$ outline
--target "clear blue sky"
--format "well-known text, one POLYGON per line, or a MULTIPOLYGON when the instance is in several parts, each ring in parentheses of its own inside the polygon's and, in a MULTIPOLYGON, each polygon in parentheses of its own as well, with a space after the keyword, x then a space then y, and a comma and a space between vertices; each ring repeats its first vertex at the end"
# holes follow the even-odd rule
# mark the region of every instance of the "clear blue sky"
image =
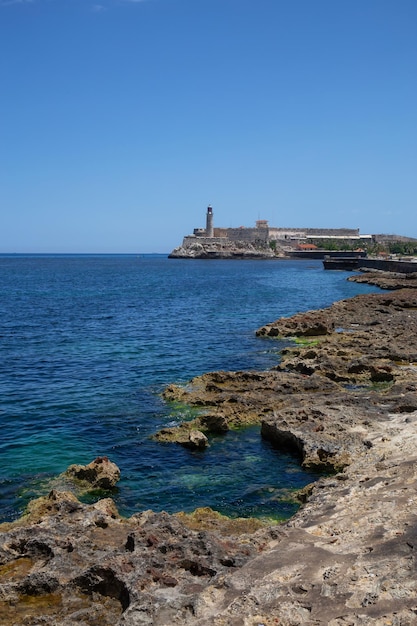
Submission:
POLYGON ((363 233, 394 233, 417 237, 417 1, 409 0, 0 0, 0 252, 168 252, 196 227, 204 227, 206 205, 213 204, 215 226, 253 226, 257 219, 267 219, 272 226, 360 228, 363 233))

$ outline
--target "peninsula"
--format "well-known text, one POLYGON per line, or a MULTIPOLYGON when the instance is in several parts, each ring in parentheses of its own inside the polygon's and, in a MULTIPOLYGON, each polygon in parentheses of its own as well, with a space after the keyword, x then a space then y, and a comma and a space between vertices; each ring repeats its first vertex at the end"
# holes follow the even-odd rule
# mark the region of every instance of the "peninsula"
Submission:
POLYGON ((285 258, 301 253, 309 253, 320 259, 319 246, 330 241, 338 243, 344 250, 348 247, 355 249, 361 246, 363 242, 373 239, 368 235, 361 235, 357 229, 340 228, 336 229, 302 228, 279 228, 269 226, 268 220, 257 220, 254 228, 243 227, 233 228, 224 228, 214 227, 214 215, 213 208, 209 205, 206 212, 206 228, 195 228, 192 234, 185 236, 181 245, 172 251, 168 258, 207 259, 262 259, 285 258))
POLYGON ((377 235, 361 234, 359 229, 343 228, 287 228, 270 226, 267 220, 257 220, 255 227, 222 228, 214 226, 214 209, 209 205, 206 212, 206 228, 194 228, 193 234, 184 236, 182 244, 173 250, 168 257, 174 259, 269 259, 292 258, 310 258, 323 259, 325 255, 351 257, 366 256, 367 252, 377 252, 380 248, 389 249, 389 245, 413 241, 417 248, 417 241, 398 235, 377 235))

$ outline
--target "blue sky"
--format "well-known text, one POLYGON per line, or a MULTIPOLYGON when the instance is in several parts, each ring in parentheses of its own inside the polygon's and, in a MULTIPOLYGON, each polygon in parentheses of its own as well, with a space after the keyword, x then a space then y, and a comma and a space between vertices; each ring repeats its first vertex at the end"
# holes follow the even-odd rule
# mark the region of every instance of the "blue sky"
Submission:
POLYGON ((0 0, 0 252, 168 252, 196 227, 204 227, 206 205, 213 204, 215 226, 253 226, 257 219, 267 219, 272 226, 360 228, 363 233, 394 233, 417 237, 417 1, 409 0, 0 0))

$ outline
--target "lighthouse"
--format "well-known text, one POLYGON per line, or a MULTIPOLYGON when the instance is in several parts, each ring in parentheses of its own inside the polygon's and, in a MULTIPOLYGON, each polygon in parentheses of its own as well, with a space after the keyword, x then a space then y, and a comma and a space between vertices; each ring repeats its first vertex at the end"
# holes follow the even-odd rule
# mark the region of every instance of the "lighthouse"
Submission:
POLYGON ((212 237, 214 236, 213 225, 213 210, 210 204, 207 208, 206 219, 206 237, 212 237))

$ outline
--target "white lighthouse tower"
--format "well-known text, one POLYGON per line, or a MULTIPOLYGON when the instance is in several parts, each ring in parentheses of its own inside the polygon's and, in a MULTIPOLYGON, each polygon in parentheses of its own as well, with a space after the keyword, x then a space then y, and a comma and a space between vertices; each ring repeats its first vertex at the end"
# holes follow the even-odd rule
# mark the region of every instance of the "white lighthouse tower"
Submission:
POLYGON ((210 237, 211 239, 214 235, 213 224, 213 210, 210 204, 207 208, 206 219, 206 237, 210 237))

